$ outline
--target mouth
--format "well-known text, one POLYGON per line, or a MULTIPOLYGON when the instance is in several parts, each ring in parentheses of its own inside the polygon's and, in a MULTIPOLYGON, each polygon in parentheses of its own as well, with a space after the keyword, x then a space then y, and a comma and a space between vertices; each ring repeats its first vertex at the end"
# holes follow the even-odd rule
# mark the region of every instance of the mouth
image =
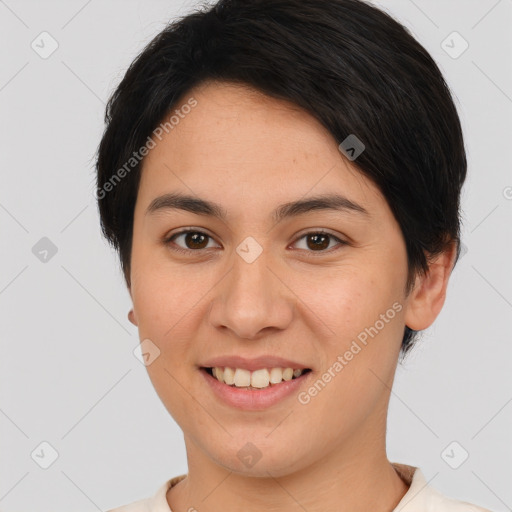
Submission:
POLYGON ((233 388, 242 389, 249 391, 253 391, 276 387, 287 381, 296 380, 312 371, 308 368, 297 368, 299 369, 277 367, 271 368, 263 368, 252 371, 240 368, 222 367, 201 367, 200 369, 221 383, 233 388))

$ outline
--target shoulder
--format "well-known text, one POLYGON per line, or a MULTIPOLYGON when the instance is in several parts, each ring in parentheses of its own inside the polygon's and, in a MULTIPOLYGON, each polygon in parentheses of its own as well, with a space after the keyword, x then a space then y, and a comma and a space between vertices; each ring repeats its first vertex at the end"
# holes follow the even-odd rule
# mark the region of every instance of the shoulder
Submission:
POLYGON ((151 512, 150 503, 150 498, 145 498, 147 499, 142 499, 135 502, 117 507, 113 509, 108 510, 107 512, 151 512))
POLYGON ((468 502, 456 500, 445 496, 438 492, 435 488, 429 487, 429 510, 435 510, 439 512, 492 512, 489 510, 468 502))
POLYGON ((450 498, 442 494, 427 482, 421 470, 416 467, 394 463, 392 464, 409 486, 409 489, 393 512, 491 512, 491 511, 471 503, 450 498))
POLYGON ((180 475, 170 479, 163 483, 152 497, 139 500, 107 511, 108 512, 172 512, 167 502, 166 495, 169 488, 185 478, 186 475, 180 475))
POLYGON ((440 494, 435 489, 431 489, 430 505, 431 509, 441 512, 491 512, 491 511, 471 503, 457 500, 446 497, 440 494))
POLYGON ((151 510, 148 503, 149 499, 143 499, 135 502, 108 510, 107 512, 150 512, 151 510))

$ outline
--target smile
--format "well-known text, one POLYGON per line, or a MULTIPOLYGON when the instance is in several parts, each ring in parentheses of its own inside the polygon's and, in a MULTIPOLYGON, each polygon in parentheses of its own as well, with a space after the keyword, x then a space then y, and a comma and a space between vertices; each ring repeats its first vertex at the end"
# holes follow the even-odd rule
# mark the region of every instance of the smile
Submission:
POLYGON ((220 382, 232 387, 243 388, 249 390, 268 388, 297 378, 312 370, 308 369, 281 368, 279 367, 257 369, 259 370, 251 371, 242 368, 220 367, 214 367, 212 368, 203 368, 208 374, 215 378, 220 382))

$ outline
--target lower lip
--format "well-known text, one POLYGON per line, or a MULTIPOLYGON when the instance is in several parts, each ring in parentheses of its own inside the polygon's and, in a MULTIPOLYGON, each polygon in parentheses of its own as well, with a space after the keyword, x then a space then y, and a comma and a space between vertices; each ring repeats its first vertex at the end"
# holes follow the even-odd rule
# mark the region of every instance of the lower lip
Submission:
POLYGON ((306 373, 297 378, 261 389, 252 389, 238 388, 222 383, 212 376, 205 370, 200 367, 200 372, 217 397, 229 405, 244 410, 258 411, 266 409, 292 395, 297 393, 299 388, 306 382, 312 373, 312 370, 306 373))

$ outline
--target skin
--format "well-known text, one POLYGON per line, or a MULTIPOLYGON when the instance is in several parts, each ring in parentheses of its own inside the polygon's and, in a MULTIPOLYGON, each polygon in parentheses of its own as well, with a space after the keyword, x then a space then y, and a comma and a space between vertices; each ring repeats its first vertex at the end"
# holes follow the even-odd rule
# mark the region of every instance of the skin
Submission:
POLYGON ((161 353, 146 369, 164 406, 183 430, 189 468, 188 477, 167 492, 167 501, 173 511, 277 510, 284 511, 391 511, 409 489, 387 459, 385 441, 387 409, 405 324, 418 331, 427 328, 441 311, 455 254, 455 246, 432 261, 428 275, 418 275, 413 290, 406 296, 407 258, 402 232, 380 190, 341 154, 333 136, 309 114, 284 101, 273 99, 245 86, 208 81, 185 94, 182 103, 192 96, 199 102, 145 157, 134 215, 130 294, 134 305, 128 319, 138 327, 140 339, 151 339, 161 353), (348 350, 356 336, 377 321, 396 302, 403 307, 306 406, 294 395, 263 411, 242 411, 217 400, 197 368, 205 358, 236 354, 248 357, 271 354, 297 361, 312 369, 308 387, 348 350), (282 203, 336 191, 367 209, 368 215, 350 211, 313 211, 275 223, 269 214, 282 203), (144 212, 154 198, 169 191, 186 193, 218 203, 229 213, 226 221, 181 210, 161 210, 151 215, 144 212), (236 247, 249 235, 263 248, 259 257, 250 264, 238 255, 236 247), (262 457, 253 467, 247 467, 236 454, 248 442, 256 446, 262 457), (210 236, 200 245, 184 235, 164 244, 164 239, 190 226, 210 236), (347 243, 342 245, 333 237, 319 249, 303 235, 323 229, 347 243), (189 248, 189 255, 174 251, 172 247, 189 248))

